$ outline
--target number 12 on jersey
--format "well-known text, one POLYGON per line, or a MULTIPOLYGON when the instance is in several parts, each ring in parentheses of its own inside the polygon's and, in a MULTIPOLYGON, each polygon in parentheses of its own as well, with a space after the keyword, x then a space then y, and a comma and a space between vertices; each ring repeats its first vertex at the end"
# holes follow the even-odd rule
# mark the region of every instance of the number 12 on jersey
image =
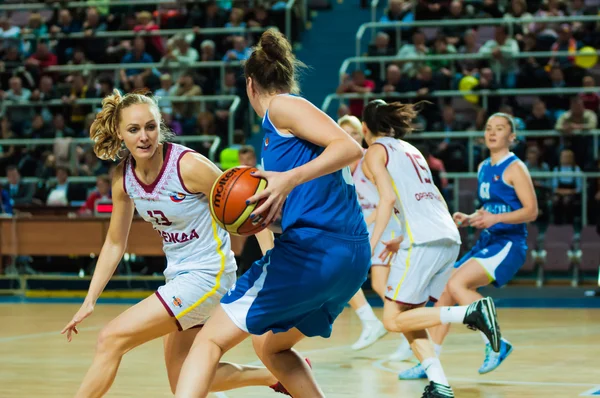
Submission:
POLYGON ((421 183, 427 183, 431 184, 432 182, 429 176, 428 169, 421 163, 426 161, 418 154, 412 154, 405 151, 406 156, 410 159, 418 176, 421 183))

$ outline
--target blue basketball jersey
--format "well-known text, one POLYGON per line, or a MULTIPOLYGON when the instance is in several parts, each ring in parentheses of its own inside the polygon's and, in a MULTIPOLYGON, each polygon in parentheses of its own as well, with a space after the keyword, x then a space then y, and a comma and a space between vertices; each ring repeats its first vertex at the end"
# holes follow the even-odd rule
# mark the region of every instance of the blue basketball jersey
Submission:
MULTIPOLYGON (((504 179, 504 172, 514 161, 519 161, 518 157, 511 152, 503 159, 493 166, 490 158, 486 159, 482 164, 478 173, 478 197, 484 209, 494 214, 508 213, 522 208, 522 205, 513 186, 506 183, 504 179)), ((497 223, 487 230, 493 234, 525 236, 527 235, 526 223, 516 224, 497 223)))
MULTIPOLYGON (((281 225, 283 232, 289 229, 306 227, 336 234, 349 236, 368 235, 366 225, 356 193, 350 169, 346 168, 309 181, 295 187, 290 193, 283 207, 281 225)), ((264 134, 262 150, 262 165, 265 171, 284 172, 306 164, 320 155, 324 149, 310 142, 298 138, 291 134, 278 131, 272 123, 267 110, 262 123, 264 134)))

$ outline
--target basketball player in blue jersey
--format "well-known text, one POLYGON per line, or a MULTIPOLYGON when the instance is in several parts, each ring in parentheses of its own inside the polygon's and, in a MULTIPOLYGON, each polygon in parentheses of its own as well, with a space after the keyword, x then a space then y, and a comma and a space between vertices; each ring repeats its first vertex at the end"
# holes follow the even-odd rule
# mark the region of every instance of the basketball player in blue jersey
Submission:
POLYGON ((266 225, 281 216, 282 235, 274 242, 272 233, 267 229, 256 235, 265 255, 244 274, 222 299, 220 305, 197 337, 182 369, 176 392, 177 397, 206 397, 221 356, 251 334, 257 355, 292 396, 298 398, 324 397, 307 363, 293 348, 302 338, 315 336, 330 337, 333 322, 366 279, 370 264, 371 253, 367 229, 352 181, 349 165, 362 157, 362 151, 359 145, 329 117, 306 100, 289 94, 299 91, 295 79, 295 69, 299 65, 286 38, 279 31, 269 30, 262 34, 260 41, 245 64, 248 97, 256 113, 263 118, 264 137, 262 155, 264 170, 254 175, 268 179, 268 188, 247 200, 249 205, 266 198, 265 202, 254 210, 251 216, 266 225))
MULTIPOLYGON (((490 157, 480 164, 478 172, 478 197, 483 207, 470 215, 458 212, 452 216, 458 227, 472 226, 482 230, 478 241, 472 249, 456 262, 455 271, 436 306, 467 305, 478 300, 482 297, 476 289, 491 284, 499 288, 509 282, 525 262, 527 249, 526 238, 527 234, 526 223, 536 220, 538 214, 537 201, 533 185, 526 166, 509 149, 516 139, 515 126, 511 116, 503 113, 496 113, 489 118, 486 125, 485 136, 486 145, 490 152, 490 157)), ((496 369, 508 356, 512 351, 512 345, 502 337, 499 353, 493 351, 487 338, 482 335, 486 345, 486 357, 478 373, 484 374, 496 369)), ((449 325, 442 325, 429 330, 433 342, 440 347, 449 330, 449 325)), ((425 372, 420 364, 401 373, 400 379, 426 378, 425 372)))

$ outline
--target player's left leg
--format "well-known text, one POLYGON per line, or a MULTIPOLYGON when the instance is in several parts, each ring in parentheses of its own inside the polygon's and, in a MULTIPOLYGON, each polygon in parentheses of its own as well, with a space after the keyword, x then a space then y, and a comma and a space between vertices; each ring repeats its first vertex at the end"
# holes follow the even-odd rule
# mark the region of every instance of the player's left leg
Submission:
POLYGON ((325 395, 318 386, 307 361, 293 349, 294 345, 306 337, 299 329, 293 328, 286 332, 274 334, 271 330, 261 336, 253 336, 252 340, 256 353, 265 365, 280 381, 287 391, 294 397, 324 397, 325 395))
MULTIPOLYGON (((422 368, 431 383, 426 387, 423 397, 427 398, 432 397, 455 397, 446 377, 441 364, 425 329, 408 331, 404 333, 410 345, 411 349, 422 365, 422 368)), ((387 319, 386 326, 390 331, 401 331, 397 323, 388 321, 391 319, 396 319, 402 314, 418 310, 423 304, 416 306, 406 304, 402 304, 388 300, 385 301, 384 308, 384 323, 387 319)))
POLYGON ((360 350, 368 347, 387 334, 387 333, 381 321, 375 315, 371 306, 367 301, 362 289, 359 290, 350 301, 349 303, 361 321, 362 327, 362 332, 358 339, 352 346, 352 350, 360 350))
MULTIPOLYGON (((210 389, 212 391, 222 391, 249 386, 275 386, 277 382, 276 378, 264 367, 241 365, 225 362, 220 362, 213 382, 210 389)), ((197 334, 201 329, 198 327, 179 332, 172 332, 164 337, 164 347, 166 367, 170 385, 173 394, 175 394, 177 382, 180 374, 181 368, 185 360, 197 334)))

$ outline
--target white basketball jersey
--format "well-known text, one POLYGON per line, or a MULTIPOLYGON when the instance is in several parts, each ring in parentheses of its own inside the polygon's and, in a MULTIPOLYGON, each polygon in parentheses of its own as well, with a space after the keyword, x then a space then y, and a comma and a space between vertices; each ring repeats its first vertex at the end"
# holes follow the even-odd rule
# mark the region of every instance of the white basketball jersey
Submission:
POLYGON ((165 159, 161 170, 154 183, 149 186, 141 182, 134 171, 134 160, 130 155, 124 162, 124 188, 129 197, 133 199, 138 213, 147 221, 151 223, 163 240, 163 247, 167 260, 167 267, 163 274, 168 280, 183 271, 200 270, 217 275, 237 269, 233 252, 231 251, 229 234, 215 223, 210 213, 208 198, 202 193, 190 193, 184 185, 179 168, 179 163, 184 154, 193 150, 177 144, 165 143, 165 159))
POLYGON ((390 137, 381 137, 375 143, 381 145, 386 149, 388 158, 387 170, 391 176, 396 196, 395 211, 398 215, 404 228, 404 239, 401 246, 408 247, 414 244, 422 244, 442 240, 449 240, 461 243, 459 232, 447 208, 433 182, 432 174, 426 161, 421 153, 413 146, 407 142, 390 137))
POLYGON ((352 176, 358 199, 362 209, 364 217, 367 218, 375 209, 379 201, 379 197, 376 186, 367 178, 362 169, 364 158, 364 156, 359 162, 352 176))

